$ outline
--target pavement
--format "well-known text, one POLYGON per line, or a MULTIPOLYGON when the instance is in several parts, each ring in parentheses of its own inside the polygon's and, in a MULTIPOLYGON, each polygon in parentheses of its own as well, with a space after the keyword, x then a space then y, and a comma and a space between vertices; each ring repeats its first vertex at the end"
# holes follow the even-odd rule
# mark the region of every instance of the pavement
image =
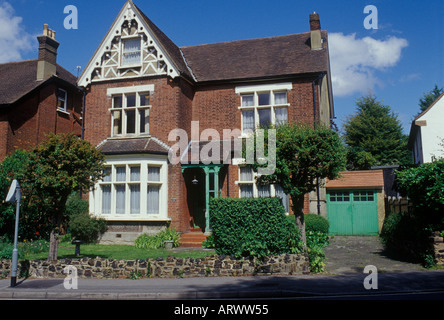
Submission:
POLYGON ((444 300, 444 270, 426 270, 417 264, 393 260, 385 255, 377 237, 333 237, 329 246, 325 250, 327 259, 326 272, 319 274, 284 276, 218 277, 209 277, 166 279, 155 278, 131 280, 127 279, 77 279, 77 283, 68 279, 19 279, 16 287, 11 288, 9 279, 0 280, 0 300, 150 300, 154 301, 169 300, 187 300, 252 299, 256 300, 267 299, 356 299, 360 297, 367 299, 383 299, 393 297, 416 299, 433 299, 444 300), (365 266, 373 266, 370 271, 364 272, 365 266))

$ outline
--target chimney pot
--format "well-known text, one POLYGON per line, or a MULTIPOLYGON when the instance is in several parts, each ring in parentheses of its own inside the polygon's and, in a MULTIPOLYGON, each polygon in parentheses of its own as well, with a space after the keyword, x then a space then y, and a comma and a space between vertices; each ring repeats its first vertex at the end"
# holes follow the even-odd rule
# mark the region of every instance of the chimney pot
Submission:
POLYGON ((310 30, 313 31, 317 30, 321 30, 319 14, 315 12, 314 11, 311 15, 310 13, 310 30))

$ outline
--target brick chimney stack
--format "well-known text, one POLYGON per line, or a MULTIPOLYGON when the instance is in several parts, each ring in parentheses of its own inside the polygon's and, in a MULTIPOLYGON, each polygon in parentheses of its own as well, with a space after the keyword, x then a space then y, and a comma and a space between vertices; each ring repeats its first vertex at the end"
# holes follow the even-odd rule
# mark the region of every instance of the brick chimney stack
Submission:
POLYGON ((39 53, 37 71, 37 80, 45 80, 52 76, 56 74, 57 56, 57 50, 60 44, 55 40, 55 31, 49 29, 47 24, 44 25, 43 35, 37 37, 39 44, 39 53))
POLYGON ((310 16, 310 23, 311 43, 311 49, 314 50, 318 50, 322 49, 321 28, 319 14, 315 12, 313 12, 310 16))

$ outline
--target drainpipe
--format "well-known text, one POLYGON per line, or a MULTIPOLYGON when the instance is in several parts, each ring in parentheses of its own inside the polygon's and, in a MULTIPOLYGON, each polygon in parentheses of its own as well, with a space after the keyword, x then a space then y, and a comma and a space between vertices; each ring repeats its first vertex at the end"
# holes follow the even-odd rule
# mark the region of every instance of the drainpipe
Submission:
POLYGON ((83 93, 82 111, 82 123, 81 136, 82 140, 84 140, 85 122, 85 118, 86 100, 86 91, 85 89, 81 89, 79 88, 83 93))
MULTIPOLYGON (((313 99, 314 117, 314 126, 316 129, 318 125, 317 121, 316 100, 316 83, 326 74, 324 73, 320 73, 318 77, 314 80, 312 82, 313 99)), ((316 183, 317 204, 317 214, 320 215, 321 213, 320 194, 320 190, 319 186, 320 182, 318 177, 316 183)))

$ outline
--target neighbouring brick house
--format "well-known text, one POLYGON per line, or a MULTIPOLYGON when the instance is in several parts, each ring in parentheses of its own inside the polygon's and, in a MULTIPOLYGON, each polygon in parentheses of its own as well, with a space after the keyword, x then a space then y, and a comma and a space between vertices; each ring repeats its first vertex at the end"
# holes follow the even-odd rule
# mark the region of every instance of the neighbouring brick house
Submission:
MULTIPOLYGON (((78 84, 86 90, 85 117, 85 138, 100 149, 106 156, 108 174, 89 194, 90 212, 108 219, 109 229, 102 239, 103 242, 132 241, 142 232, 154 233, 169 223, 180 232, 185 233, 197 229, 209 232, 208 201, 210 197, 239 197, 280 196, 289 212, 289 199, 279 186, 257 186, 251 169, 243 165, 241 158, 232 159, 233 154, 225 149, 219 154, 205 153, 211 156, 211 162, 193 158, 193 151, 208 151, 208 138, 220 145, 233 145, 259 125, 292 121, 329 124, 334 116, 330 72, 327 32, 321 31, 319 17, 315 12, 309 16, 310 31, 291 35, 182 47, 176 45, 131 1, 127 1, 81 75, 78 84), (186 136, 186 142, 176 155, 180 156, 181 162, 176 164, 168 160, 168 154, 176 144, 176 138, 186 136), (224 140, 224 129, 231 130, 232 136, 224 140), (182 136, 175 134, 173 129, 181 129, 182 136)), ((325 190, 306 196, 306 212, 316 212, 319 203, 325 215, 325 190)))
POLYGON ((81 136, 81 115, 83 94, 76 84, 76 77, 56 63, 58 43, 55 39, 54 32, 45 25, 43 35, 38 36, 39 46, 39 55, 38 59, 29 60, 0 64, 0 161, 17 149, 31 150, 43 140, 48 133, 57 133, 72 132, 81 136))

